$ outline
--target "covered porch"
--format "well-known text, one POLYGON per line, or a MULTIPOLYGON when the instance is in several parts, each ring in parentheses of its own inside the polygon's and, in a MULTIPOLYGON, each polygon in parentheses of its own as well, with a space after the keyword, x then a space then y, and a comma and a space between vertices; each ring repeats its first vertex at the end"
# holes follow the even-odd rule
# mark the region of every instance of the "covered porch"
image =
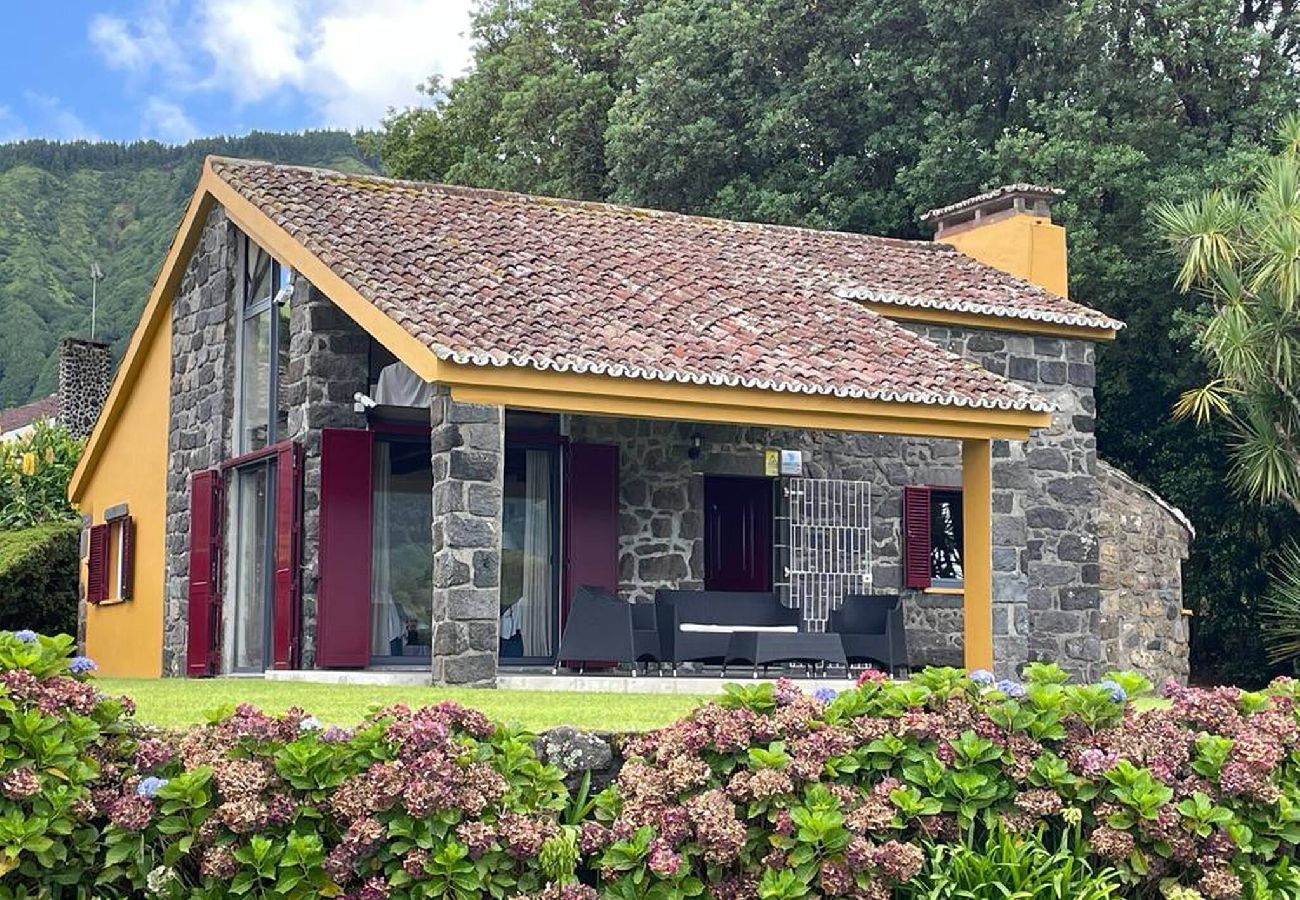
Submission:
MULTIPOLYGON (((740 591, 770 593, 794 612, 799 632, 822 632, 847 594, 901 594, 906 582, 903 494, 911 487, 936 484, 957 495, 959 582, 926 590, 959 615, 959 660, 940 660, 993 670, 996 666, 993 477, 994 442, 1021 441, 1050 422, 1050 412, 783 393, 724 386, 620 379, 616 395, 606 377, 443 364, 433 410, 434 590, 431 675, 435 682, 507 683, 543 678, 548 666, 564 662, 555 684, 604 678, 559 655, 576 590, 595 585, 621 601, 650 605, 661 592, 740 591), (796 536, 800 496, 821 491, 821 539, 848 543, 820 554, 796 536), (502 500, 494 534, 491 512, 470 502, 499 476, 502 500), (485 430, 499 422, 500 459, 492 464, 485 430), (499 567, 494 584, 483 566, 495 549, 499 567), (473 636, 495 631, 492 649, 473 636), (830 491, 848 505, 829 509, 830 491)), ((647 685, 619 690, 672 690, 647 685)))

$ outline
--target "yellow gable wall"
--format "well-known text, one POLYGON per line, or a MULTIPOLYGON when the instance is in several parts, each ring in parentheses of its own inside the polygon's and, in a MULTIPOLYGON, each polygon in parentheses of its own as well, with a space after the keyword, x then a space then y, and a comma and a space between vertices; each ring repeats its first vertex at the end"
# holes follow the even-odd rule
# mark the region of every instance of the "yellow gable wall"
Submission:
MULTIPOLYGON (((167 314, 142 351, 145 356, 138 379, 124 399, 123 410, 100 448, 101 457, 88 475, 79 504, 80 510, 97 524, 102 523, 105 509, 126 502, 136 527, 132 600, 88 607, 86 629, 86 654, 96 661, 103 675, 159 677, 162 668, 165 574, 166 485, 170 382, 171 317, 167 314)), ((81 580, 85 583, 84 561, 81 580)))

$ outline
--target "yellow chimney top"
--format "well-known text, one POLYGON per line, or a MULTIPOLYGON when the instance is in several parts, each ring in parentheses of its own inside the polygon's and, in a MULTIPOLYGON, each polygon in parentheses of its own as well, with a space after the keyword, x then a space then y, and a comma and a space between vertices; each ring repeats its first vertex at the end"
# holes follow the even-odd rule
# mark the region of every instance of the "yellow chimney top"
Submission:
POLYGON ((951 245, 967 256, 1033 283, 1058 296, 1068 297, 1068 273, 1065 229, 1051 221, 1051 203, 1064 194, 1060 189, 1023 183, 1003 186, 953 204, 928 211, 921 218, 922 222, 936 224, 935 241, 951 245))

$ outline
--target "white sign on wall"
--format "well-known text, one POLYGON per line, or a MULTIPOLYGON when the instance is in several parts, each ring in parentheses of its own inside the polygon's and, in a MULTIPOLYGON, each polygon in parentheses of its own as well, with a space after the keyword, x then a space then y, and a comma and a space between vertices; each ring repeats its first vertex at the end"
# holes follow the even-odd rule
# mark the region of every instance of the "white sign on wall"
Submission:
POLYGON ((785 476, 798 477, 803 475, 803 462, 802 451, 798 450, 786 450, 784 449, 780 451, 780 475, 785 476))

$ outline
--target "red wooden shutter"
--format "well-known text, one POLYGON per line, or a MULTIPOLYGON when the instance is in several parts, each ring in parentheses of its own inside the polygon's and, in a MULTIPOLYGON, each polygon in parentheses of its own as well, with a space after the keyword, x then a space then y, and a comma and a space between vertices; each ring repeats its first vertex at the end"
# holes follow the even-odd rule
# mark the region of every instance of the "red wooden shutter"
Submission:
POLYGON ((220 589, 222 489, 223 482, 220 471, 208 470, 192 473, 189 531, 189 584, 187 652, 187 675, 203 677, 215 674, 219 667, 220 637, 220 589))
POLYGON ((561 623, 568 610, 574 590, 583 585, 599 586, 617 595, 619 586, 619 448, 615 446, 574 443, 569 448, 566 507, 567 552, 561 623))
POLYGON ((302 456, 300 444, 286 444, 277 453, 275 512, 275 527, 272 664, 274 669, 290 669, 299 666, 299 643, 301 615, 299 597, 301 499, 302 493, 302 456))
POLYGON ((134 560, 135 528, 133 517, 128 516, 119 520, 119 538, 121 547, 119 579, 119 595, 121 599, 126 600, 132 598, 133 586, 134 560))
POLYGON ((320 518, 316 664, 321 667, 363 667, 369 664, 371 635, 372 509, 372 459, 373 437, 370 431, 349 429, 326 429, 321 432, 320 518))
POLYGON ((904 551, 904 582, 906 587, 924 589, 931 586, 931 559, 932 545, 931 540, 930 487, 904 487, 903 504, 904 551))
POLYGON ((101 524, 90 527, 87 569, 87 601, 92 604, 100 603, 108 597, 108 564, 109 524, 101 524))

